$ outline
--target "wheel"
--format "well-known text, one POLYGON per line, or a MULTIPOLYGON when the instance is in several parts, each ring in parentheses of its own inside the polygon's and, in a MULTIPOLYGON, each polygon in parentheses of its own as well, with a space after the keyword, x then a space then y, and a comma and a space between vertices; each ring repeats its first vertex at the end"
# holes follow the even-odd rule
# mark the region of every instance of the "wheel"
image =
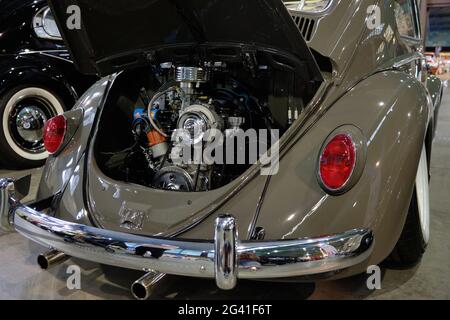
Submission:
POLYGON ((406 222, 400 238, 394 250, 388 260, 388 262, 400 267, 408 267, 417 264, 421 259, 424 253, 430 237, 430 211, 429 188, 429 172, 426 148, 424 146, 422 151, 415 184, 415 189, 412 198, 406 222))
POLYGON ((46 121, 55 116, 63 113, 65 109, 61 99, 49 90, 41 87, 18 87, 9 91, 0 98, 0 113, 2 118, 0 134, 0 161, 5 166, 12 169, 21 169, 35 167, 42 165, 49 154, 45 150, 42 139, 43 128, 46 121))

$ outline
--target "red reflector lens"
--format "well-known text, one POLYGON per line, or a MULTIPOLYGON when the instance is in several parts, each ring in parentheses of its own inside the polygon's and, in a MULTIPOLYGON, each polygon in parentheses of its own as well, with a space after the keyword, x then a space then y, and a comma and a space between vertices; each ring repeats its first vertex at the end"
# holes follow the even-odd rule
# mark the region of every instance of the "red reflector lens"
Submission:
POLYGON ((45 148, 49 153, 53 154, 57 152, 60 148, 63 142, 66 131, 67 125, 67 121, 63 115, 59 115, 47 121, 44 127, 43 139, 45 148))
POLYGON ((338 190, 345 186, 352 174, 356 163, 356 153, 355 146, 351 137, 345 134, 341 134, 334 137, 324 148, 320 160, 320 177, 325 187, 331 190, 338 190))

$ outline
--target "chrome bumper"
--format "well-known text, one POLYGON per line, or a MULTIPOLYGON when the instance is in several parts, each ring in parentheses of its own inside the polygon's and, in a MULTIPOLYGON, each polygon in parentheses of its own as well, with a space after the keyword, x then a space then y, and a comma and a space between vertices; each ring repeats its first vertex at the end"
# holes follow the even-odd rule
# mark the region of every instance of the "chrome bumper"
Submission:
POLYGON ((35 242, 60 251, 70 256, 104 264, 145 271, 154 270, 161 273, 215 279, 219 289, 234 289, 238 279, 273 279, 315 275, 337 271, 362 263, 369 257, 373 249, 374 239, 371 231, 366 229, 354 230, 340 234, 322 237, 283 241, 265 242, 239 241, 237 237, 237 228, 235 219, 228 215, 218 217, 216 221, 214 241, 200 241, 138 236, 63 221, 36 211, 15 200, 13 195, 14 185, 10 180, 0 179, 0 202, 1 228, 8 229, 13 224, 18 232, 35 242))

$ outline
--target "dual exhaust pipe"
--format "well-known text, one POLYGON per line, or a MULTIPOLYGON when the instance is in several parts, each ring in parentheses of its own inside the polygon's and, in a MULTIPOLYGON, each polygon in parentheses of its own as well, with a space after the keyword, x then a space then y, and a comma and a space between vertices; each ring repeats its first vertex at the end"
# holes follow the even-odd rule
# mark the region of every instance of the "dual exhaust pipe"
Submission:
POLYGON ((55 250, 51 250, 46 253, 40 254, 37 259, 37 262, 39 266, 42 270, 47 270, 54 266, 64 262, 70 258, 70 257, 65 254, 62 252, 55 250))
MULTIPOLYGON (((149 271, 148 273, 133 283, 131 287, 131 292, 134 298, 138 300, 146 300, 150 297, 153 287, 163 279, 167 275, 154 271, 149 271)), ((39 255, 37 259, 37 263, 42 270, 47 270, 54 266, 58 265, 64 262, 70 258, 70 256, 68 256, 64 253, 56 250, 51 250, 47 252, 39 255)))
POLYGON ((149 299, 152 291, 155 285, 160 282, 164 277, 165 279, 166 274, 155 272, 157 271, 151 271, 133 283, 131 287, 131 292, 134 298, 138 300, 145 300, 149 299))
MULTIPOLYGON (((30 175, 17 181, 10 179, 0 178, 0 229, 8 232, 14 230, 14 222, 11 213, 12 212, 11 208, 15 205, 28 194, 29 188, 31 181, 31 175, 30 175)), ((131 287, 131 292, 134 297, 139 300, 144 300, 148 299, 154 286, 165 277, 165 274, 159 273, 155 271, 149 271, 146 275, 134 282, 131 287)), ((52 250, 41 254, 37 258, 37 263, 42 270, 47 270, 68 260, 71 257, 60 251, 56 250, 52 250)))

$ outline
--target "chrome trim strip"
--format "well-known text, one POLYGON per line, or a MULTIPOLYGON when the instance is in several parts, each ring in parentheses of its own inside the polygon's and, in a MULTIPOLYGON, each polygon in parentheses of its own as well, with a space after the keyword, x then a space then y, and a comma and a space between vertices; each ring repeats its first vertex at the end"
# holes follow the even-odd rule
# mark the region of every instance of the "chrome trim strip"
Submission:
POLYGON ((66 50, 48 50, 36 51, 27 50, 19 52, 19 55, 29 55, 38 54, 53 58, 57 59, 70 63, 74 63, 72 60, 68 59, 52 54, 53 53, 65 53, 69 54, 70 53, 66 50))
POLYGON ((269 175, 264 183, 265 183, 263 190, 259 199, 257 205, 253 218, 248 230, 248 234, 247 238, 248 240, 252 240, 255 235, 255 231, 256 233, 258 219, 259 219, 263 204, 266 197, 267 193, 271 180, 272 177, 273 176, 269 175))
POLYGON ((338 2, 338 1, 333 0, 329 0, 329 2, 325 8, 320 10, 315 10, 311 11, 305 10, 292 9, 287 6, 292 5, 294 5, 299 3, 301 1, 294 1, 284 2, 285 5, 287 9, 290 13, 301 14, 317 16, 320 16, 328 13, 337 6, 338 2))
MULTIPOLYGON (((5 212, 14 213, 14 224, 17 231, 31 240, 74 257, 94 262, 131 269, 147 271, 152 270, 161 273, 215 279, 221 289, 233 289, 238 279, 274 279, 314 275, 337 271, 362 263, 372 254, 374 239, 372 232, 367 229, 357 229, 340 234, 314 238, 261 242, 245 241, 239 242, 235 219, 231 216, 219 216, 216 221, 215 241, 191 240, 137 236, 64 221, 41 213, 21 204, 8 196, 8 200, 14 205, 8 211, 3 208, 0 215, 4 216, 5 212)), ((0 202, 4 202, 6 197, 4 184, 0 184, 0 202)))
POLYGON ((397 69, 407 64, 409 64, 417 60, 421 60, 425 59, 425 57, 422 53, 418 52, 415 52, 415 53, 405 58, 400 60, 397 62, 393 64, 393 68, 396 69, 397 69))
POLYGON ((33 54, 38 53, 68 53, 68 50, 66 49, 62 49, 44 50, 33 50, 25 49, 20 52, 19 51, 19 55, 33 54))
POLYGON ((72 60, 64 58, 50 54, 46 52, 41 52, 40 54, 45 56, 50 57, 64 61, 69 63, 74 64, 74 62, 72 60))

